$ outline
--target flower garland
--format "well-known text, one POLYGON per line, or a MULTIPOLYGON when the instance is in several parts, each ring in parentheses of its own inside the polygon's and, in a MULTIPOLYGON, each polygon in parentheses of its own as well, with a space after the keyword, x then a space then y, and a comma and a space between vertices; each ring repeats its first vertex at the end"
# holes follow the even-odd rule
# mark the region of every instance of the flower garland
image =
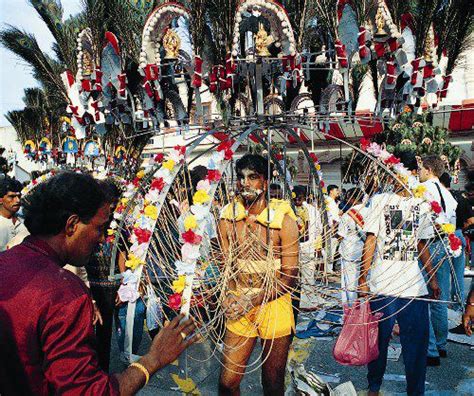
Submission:
POLYGON ((23 188, 21 192, 23 196, 27 195, 32 190, 39 184, 44 182, 44 181, 48 180, 55 175, 56 175, 56 171, 55 170, 51 170, 51 171, 38 177, 38 178, 32 180, 28 185, 23 188))
POLYGON ((201 257, 200 249, 205 237, 205 230, 208 219, 214 188, 220 181, 222 177, 221 170, 225 162, 232 160, 234 153, 232 149, 234 141, 230 139, 221 143, 210 158, 207 165, 208 172, 206 178, 198 183, 192 200, 192 204, 184 218, 184 231, 181 235, 181 239, 183 243, 181 247, 181 259, 175 262, 177 277, 172 283, 173 294, 168 298, 168 303, 169 307, 176 310, 181 308, 182 312, 187 313, 191 304, 193 283, 197 260, 201 257))
MULTIPOLYGON (((161 167, 154 173, 149 189, 145 195, 137 197, 136 193, 145 176, 145 171, 140 171, 132 181, 127 184, 125 193, 114 213, 114 220, 122 220, 126 208, 130 198, 135 197, 136 206, 128 221, 131 225, 129 240, 131 244, 125 265, 128 269, 123 276, 122 284, 118 292, 121 301, 135 302, 139 297, 138 288, 142 268, 145 262, 152 235, 154 231, 160 208, 166 197, 168 189, 180 168, 179 164, 183 164, 186 151, 186 147, 180 146, 175 146, 166 157, 162 154, 158 154, 155 158, 155 163, 161 163, 161 167)), ((118 222, 112 222, 108 231, 109 236, 115 238, 118 232, 118 222)))
POLYGON ((457 257, 462 253, 462 244, 460 239, 454 234, 456 227, 452 223, 444 222, 444 218, 441 216, 442 210, 440 204, 436 201, 431 200, 432 198, 427 191, 426 186, 420 183, 417 177, 412 175, 410 171, 401 163, 399 159, 384 148, 375 142, 369 143, 366 139, 362 139, 361 144, 361 149, 374 157, 396 173, 397 177, 406 185, 415 198, 419 198, 430 204, 431 211, 436 219, 435 220, 442 232, 447 235, 448 245, 448 251, 452 256, 457 257))

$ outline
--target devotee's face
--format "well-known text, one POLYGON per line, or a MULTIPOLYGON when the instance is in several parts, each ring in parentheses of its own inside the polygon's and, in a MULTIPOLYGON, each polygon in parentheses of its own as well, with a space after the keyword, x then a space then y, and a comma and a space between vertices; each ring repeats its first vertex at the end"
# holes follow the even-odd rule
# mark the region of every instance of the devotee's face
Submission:
POLYGON ((420 182, 424 182, 427 181, 430 174, 430 173, 429 169, 425 168, 422 164, 419 169, 419 176, 420 182))
POLYGON ((21 193, 17 192, 8 191, 6 195, 3 196, 0 200, 0 205, 4 207, 2 208, 7 212, 13 215, 17 213, 19 210, 21 206, 21 193))
POLYGON ((237 187, 240 194, 244 200, 249 201, 254 201, 266 190, 267 186, 267 182, 264 176, 260 174, 253 170, 248 169, 244 169, 237 174, 237 187))
POLYGON ((297 195, 294 200, 295 206, 300 207, 303 205, 304 200, 304 196, 302 195, 297 195))
POLYGON ((100 208, 92 219, 86 223, 80 221, 76 224, 75 228, 69 238, 70 255, 69 260, 69 264, 76 266, 83 266, 88 263, 91 255, 97 245, 105 240, 105 230, 109 223, 110 209, 110 204, 106 203, 100 208))

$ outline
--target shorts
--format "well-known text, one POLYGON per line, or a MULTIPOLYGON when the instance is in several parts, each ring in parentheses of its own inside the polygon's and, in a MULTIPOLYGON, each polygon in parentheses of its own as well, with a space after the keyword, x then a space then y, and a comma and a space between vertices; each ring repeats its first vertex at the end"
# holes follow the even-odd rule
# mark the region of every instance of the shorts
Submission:
POLYGON ((287 336, 295 332, 295 323, 291 297, 289 293, 277 299, 262 305, 254 308, 239 319, 235 320, 228 320, 227 325, 227 329, 236 335, 249 338, 259 337, 262 339, 272 339, 287 336))

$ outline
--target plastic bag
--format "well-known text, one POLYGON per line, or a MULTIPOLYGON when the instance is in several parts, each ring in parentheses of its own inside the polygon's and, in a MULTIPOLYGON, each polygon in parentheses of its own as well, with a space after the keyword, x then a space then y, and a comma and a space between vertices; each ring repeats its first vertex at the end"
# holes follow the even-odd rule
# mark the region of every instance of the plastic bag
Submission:
POLYGON ((377 321, 382 317, 381 313, 372 314, 368 300, 361 301, 356 300, 352 306, 344 305, 344 321, 342 329, 333 350, 333 355, 336 361, 342 365, 357 366, 365 365, 377 358, 379 354, 378 345, 378 325, 377 321))
POLYGON ((163 320, 163 313, 160 298, 156 294, 152 286, 147 284, 147 292, 146 315, 146 323, 148 330, 153 330, 157 328, 162 326, 163 320))

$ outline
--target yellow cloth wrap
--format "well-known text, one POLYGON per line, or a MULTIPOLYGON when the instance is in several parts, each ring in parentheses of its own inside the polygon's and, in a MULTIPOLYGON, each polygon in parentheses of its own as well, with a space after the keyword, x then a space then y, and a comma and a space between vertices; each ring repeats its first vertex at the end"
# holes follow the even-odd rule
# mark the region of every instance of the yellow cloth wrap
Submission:
MULTIPOLYGON (((275 199, 272 199, 269 204, 270 212, 270 221, 269 228, 276 229, 281 229, 285 214, 289 216, 296 221, 296 216, 288 201, 275 199)), ((238 201, 234 201, 234 209, 231 204, 226 205, 223 210, 221 215, 221 219, 239 221, 245 219, 247 215, 244 205, 238 201)), ((268 208, 266 208, 257 216, 256 221, 265 226, 268 224, 268 208)))

